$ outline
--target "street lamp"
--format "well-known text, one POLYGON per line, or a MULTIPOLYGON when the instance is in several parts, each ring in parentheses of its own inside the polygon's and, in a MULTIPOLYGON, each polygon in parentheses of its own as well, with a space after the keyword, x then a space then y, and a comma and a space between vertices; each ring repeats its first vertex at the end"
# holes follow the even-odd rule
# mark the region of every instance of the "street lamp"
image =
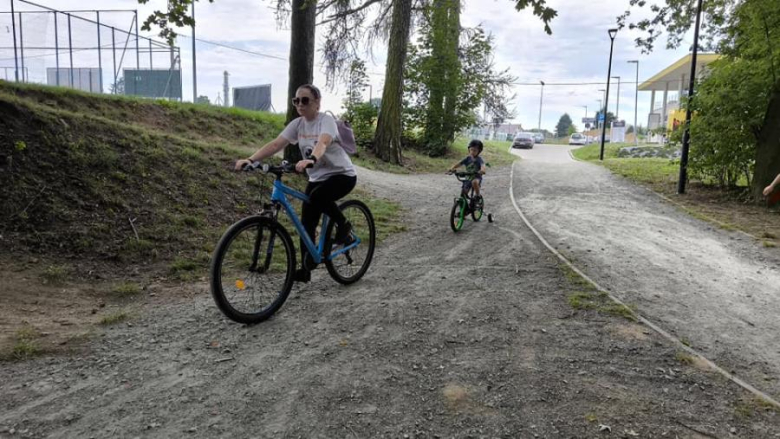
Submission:
POLYGON ((639 84, 638 80, 639 76, 639 60, 631 60, 626 63, 632 64, 636 64, 636 80, 635 103, 635 112, 634 125, 635 145, 639 146, 638 145, 638 129, 637 122, 638 90, 639 84))
MULTIPOLYGON (((610 54, 609 59, 607 81, 607 90, 609 89, 611 74, 612 55, 613 55, 614 40, 619 29, 614 28, 608 30, 608 34, 610 38, 611 42, 610 47, 610 54)), ((606 110, 604 116, 605 122, 602 128, 602 132, 600 150, 600 160, 604 161, 603 160, 604 152, 604 147, 606 131, 606 110)), ((605 97, 605 103, 604 108, 606 109, 608 106, 608 92, 605 97)))
POLYGON ((678 194, 683 194, 685 191, 685 186, 687 178, 687 168, 690 140, 690 125, 692 113, 691 110, 691 99, 693 99, 695 80, 697 56, 698 52, 698 42, 702 5, 702 0, 698 0, 695 27, 694 39, 688 95, 688 102, 686 106, 686 119, 683 138, 679 177, 678 182, 678 194))
POLYGON ((584 106, 580 106, 584 108, 585 108, 585 119, 587 119, 588 111, 588 106, 586 105, 584 106))
POLYGON ((539 110, 539 114, 538 129, 541 133, 541 121, 542 113, 543 95, 544 85, 545 85, 544 81, 540 80, 541 88, 541 92, 539 110))
POLYGON ((621 77, 619 76, 614 76, 616 77, 611 77, 618 80, 617 94, 616 109, 616 114, 614 118, 619 119, 619 108, 620 88, 620 81, 621 77))

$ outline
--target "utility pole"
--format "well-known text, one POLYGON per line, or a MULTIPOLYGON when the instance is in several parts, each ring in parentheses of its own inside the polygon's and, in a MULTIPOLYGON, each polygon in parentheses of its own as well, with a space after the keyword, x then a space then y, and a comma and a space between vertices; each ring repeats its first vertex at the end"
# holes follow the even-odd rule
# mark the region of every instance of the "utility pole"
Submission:
POLYGON ((620 88, 620 81, 621 77, 619 76, 611 77, 618 80, 617 92, 616 111, 615 119, 619 121, 619 108, 620 88))
POLYGON ((639 146, 638 145, 638 128, 637 124, 638 100, 638 92, 639 84, 638 80, 639 76, 639 60, 631 60, 627 62, 630 64, 636 64, 636 80, 635 103, 635 108, 634 127, 635 145, 639 146))
POLYGON ((14 56, 15 68, 14 73, 15 71, 15 82, 19 82, 19 71, 17 50, 16 29, 15 21, 14 4, 14 0, 10 1, 11 6, 12 30, 13 36, 14 56))
POLYGON ((541 119, 542 115, 543 95, 544 85, 545 85, 544 81, 540 81, 541 87, 541 92, 539 109, 539 113, 538 130, 541 131, 541 119))
POLYGON ((195 0, 192 3, 192 17, 193 21, 192 28, 192 44, 193 76, 193 102, 196 102, 197 98, 197 78, 196 55, 196 46, 195 23, 195 0))
POLYGON ((695 27, 693 50, 691 62, 691 68, 688 95, 688 102, 686 106, 686 116, 685 129, 683 139, 678 186, 678 194, 685 194, 685 187, 687 179, 687 169, 690 141, 690 124, 692 115, 691 108, 691 99, 693 99, 694 89, 695 84, 696 66, 698 50, 698 41, 701 15, 702 5, 702 0, 698 0, 695 27))
POLYGON ((223 91, 224 97, 224 107, 228 107, 230 106, 229 99, 229 90, 230 92, 229 83, 229 75, 228 71, 224 71, 223 91))

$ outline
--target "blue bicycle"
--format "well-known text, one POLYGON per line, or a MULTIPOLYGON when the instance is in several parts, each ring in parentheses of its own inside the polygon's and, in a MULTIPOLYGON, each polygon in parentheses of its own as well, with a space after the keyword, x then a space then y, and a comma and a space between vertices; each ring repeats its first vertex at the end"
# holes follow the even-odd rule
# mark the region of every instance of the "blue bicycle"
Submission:
POLYGON ((368 207, 360 201, 350 199, 339 206, 352 227, 352 238, 347 245, 335 244, 336 226, 325 214, 322 219, 319 243, 315 246, 286 196, 309 202, 306 195, 283 184, 281 175, 294 172, 294 166, 284 161, 279 167, 255 162, 244 170, 260 170, 265 174, 275 175, 270 203, 265 203, 260 213, 240 220, 228 228, 217 245, 211 263, 210 279, 212 295, 219 309, 229 318, 239 323, 252 324, 264 321, 280 309, 291 291, 296 263, 295 247, 289 233, 277 218, 282 207, 312 257, 303 258, 307 269, 314 269, 319 263, 324 263, 330 276, 339 283, 347 285, 359 281, 369 268, 375 248, 376 235, 374 219, 368 207))

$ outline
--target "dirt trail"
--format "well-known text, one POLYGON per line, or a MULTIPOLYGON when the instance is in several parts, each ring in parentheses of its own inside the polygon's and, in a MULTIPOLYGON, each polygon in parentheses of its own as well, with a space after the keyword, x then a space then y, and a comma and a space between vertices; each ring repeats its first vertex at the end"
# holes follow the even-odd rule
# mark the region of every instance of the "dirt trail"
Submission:
POLYGON ((0 437, 532 437, 723 437, 780 438, 780 414, 762 407, 734 385, 709 372, 698 369, 648 329, 616 316, 572 309, 566 298, 585 287, 566 277, 555 260, 520 223, 507 196, 509 168, 492 170, 485 181, 486 204, 496 217, 495 224, 467 222, 461 233, 453 234, 446 223, 450 204, 459 187, 454 178, 442 175, 396 176, 360 169, 359 180, 371 191, 404 203, 409 231, 391 238, 378 249, 371 271, 351 288, 337 285, 323 269, 315 271, 312 283, 296 287, 281 311, 268 322, 248 328, 223 319, 202 283, 187 286, 191 300, 149 302, 137 320, 111 328, 92 341, 81 355, 50 357, 1 365, 0 379, 0 437))

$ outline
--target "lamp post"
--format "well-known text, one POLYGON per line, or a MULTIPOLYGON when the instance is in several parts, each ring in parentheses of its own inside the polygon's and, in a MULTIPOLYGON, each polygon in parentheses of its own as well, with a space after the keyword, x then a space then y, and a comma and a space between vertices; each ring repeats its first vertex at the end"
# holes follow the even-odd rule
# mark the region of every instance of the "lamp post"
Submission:
POLYGON ((678 194, 684 194, 687 177, 687 169, 690 140, 690 125, 692 113, 691 110, 691 100, 693 97, 695 81, 699 31, 702 6, 702 0, 698 0, 697 7, 697 12, 695 24, 694 40, 693 47, 688 95, 688 102, 686 106, 686 119, 683 138, 679 177, 678 182, 678 194))
POLYGON ((581 106, 581 107, 585 108, 585 116, 584 116, 587 120, 588 110, 588 106, 586 105, 585 106, 581 106))
POLYGON ((193 77, 193 102, 196 102, 197 98, 197 79, 196 56, 196 46, 195 23, 195 0, 192 3, 192 10, 191 8, 193 22, 192 27, 192 45, 193 77))
POLYGON ((621 77, 619 76, 611 77, 618 80, 617 93, 616 110, 616 114, 615 116, 616 120, 619 120, 619 108, 620 88, 620 81, 621 77))
POLYGON ((637 120, 638 90, 639 84, 638 80, 639 76, 639 60, 631 60, 626 63, 632 64, 636 64, 636 80, 635 103, 635 112, 634 125, 635 145, 639 146, 638 145, 638 131, 637 120))
MULTIPOLYGON (((14 7, 14 0, 11 0, 10 4, 11 6, 12 30, 13 36, 14 62, 15 82, 19 82, 19 72, 18 59, 17 48, 16 31, 16 27, 14 7)), ((20 27, 21 25, 21 18, 20 20, 20 27)))
MULTIPOLYGON (((611 77, 611 69, 614 41, 616 35, 619 29, 614 28, 607 31, 611 41, 610 46, 610 52, 608 68, 607 83, 607 90, 609 90, 610 81, 611 77)), ((606 131, 606 108, 608 108, 608 94, 606 92, 604 110, 605 108, 604 117, 604 125, 602 126, 602 130, 600 150, 600 160, 604 161, 603 160, 604 152, 604 147, 606 131)))
POLYGON ((540 81, 541 87, 540 103, 539 108, 538 130, 541 131, 541 119, 542 115, 543 95, 544 85, 545 85, 544 81, 540 81))

